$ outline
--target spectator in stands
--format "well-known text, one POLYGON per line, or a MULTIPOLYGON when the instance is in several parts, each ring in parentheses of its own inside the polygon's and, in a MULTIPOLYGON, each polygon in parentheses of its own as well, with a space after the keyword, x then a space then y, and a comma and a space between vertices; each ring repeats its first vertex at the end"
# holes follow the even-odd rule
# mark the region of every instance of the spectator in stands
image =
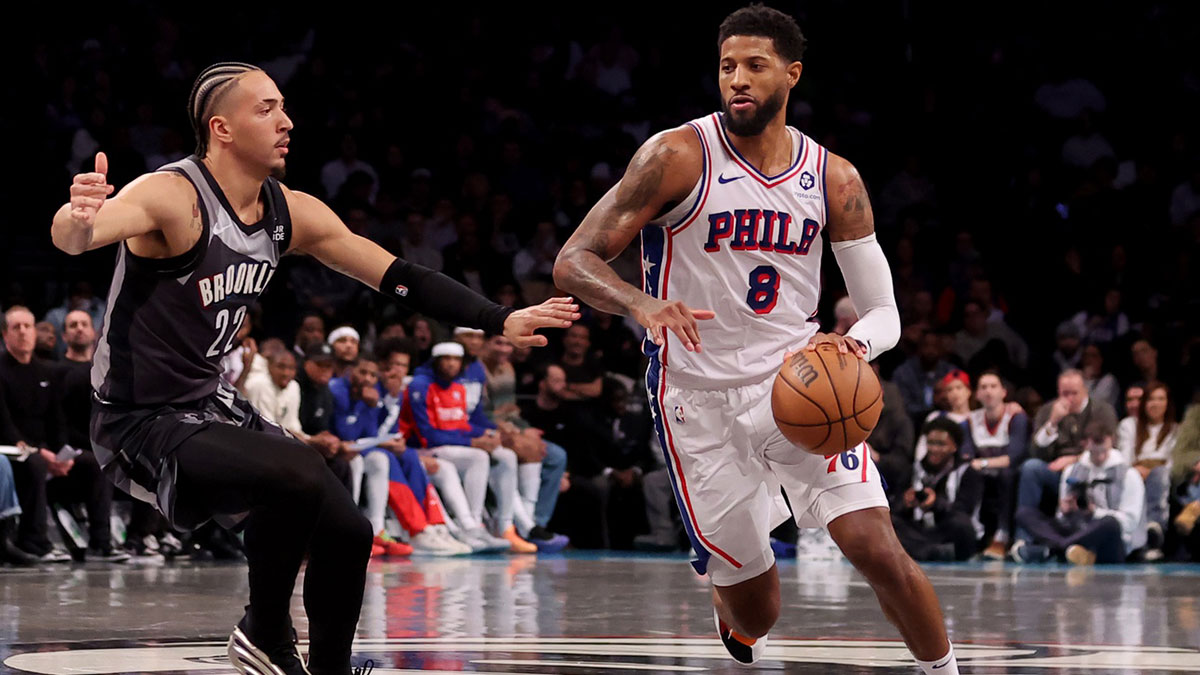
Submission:
POLYGON ((1082 354, 1081 332, 1076 324, 1070 321, 1064 321, 1057 326, 1056 333, 1056 349, 1051 356, 1051 364, 1044 376, 1057 377, 1067 370, 1077 369, 1081 366, 1082 354))
POLYGON ((66 443, 66 430, 60 405, 59 379, 52 366, 34 355, 34 315, 25 307, 13 306, 4 313, 3 339, 7 351, 0 359, 0 387, 3 391, 4 407, 0 424, 0 444, 12 445, 33 450, 26 459, 12 466, 23 515, 21 520, 16 543, 21 549, 38 557, 44 562, 66 562, 71 556, 51 543, 47 531, 50 497, 60 501, 88 503, 91 524, 88 555, 97 560, 124 562, 129 556, 112 546, 108 522, 112 492, 100 484, 108 482, 93 454, 86 453, 59 461, 58 454, 66 443))
POLYGON ((517 282, 542 284, 553 286, 552 273, 556 257, 561 247, 553 221, 546 220, 537 223, 534 234, 530 241, 516 253, 513 259, 512 273, 517 282))
POLYGON ((1083 374, 1088 397, 1103 401, 1111 405, 1115 408, 1118 404, 1118 400, 1120 396, 1120 386, 1115 377, 1104 370, 1104 356, 1099 346, 1094 344, 1088 344, 1083 349, 1080 369, 1083 374))
POLYGON ((364 456, 364 507, 375 534, 371 555, 409 555, 419 546, 428 553, 440 552, 442 542, 424 533, 427 523, 411 492, 406 499, 393 499, 390 479, 394 475, 398 477, 397 489, 407 490, 391 452, 380 445, 378 435, 383 411, 377 386, 379 374, 377 363, 366 354, 359 352, 348 377, 332 378, 329 385, 334 400, 333 431, 341 441, 344 452, 360 451, 364 456), (412 539, 412 546, 390 539, 384 530, 384 515, 389 505, 393 506, 393 512, 412 539), (373 489, 382 482, 382 490, 373 489))
POLYGON ((1174 487, 1172 498, 1172 521, 1183 551, 1194 561, 1200 561, 1200 528, 1195 527, 1200 515, 1200 405, 1192 405, 1185 414, 1178 431, 1172 463, 1172 483, 1174 487))
POLYGON ((327 342, 333 349, 335 360, 335 368, 334 373, 335 377, 348 378, 350 371, 359 360, 360 334, 351 326, 339 326, 328 335, 327 342))
POLYGON ((559 363, 566 376, 567 387, 563 395, 567 401, 585 401, 598 398, 601 394, 603 373, 601 365, 590 354, 590 328, 584 323, 576 323, 567 329, 563 341, 563 352, 559 363))
POLYGON ((934 391, 936 384, 946 376, 954 368, 942 357, 940 340, 940 336, 932 331, 925 331, 921 336, 916 354, 899 366, 893 374, 893 380, 899 388, 909 415, 915 420, 922 420, 934 406, 934 391))
POLYGON ((326 339, 325 324, 324 320, 318 313, 310 312, 303 315, 296 332, 292 348, 293 352, 297 358, 301 360, 305 359, 310 346, 317 343, 325 343, 326 339))
POLYGON ((642 483, 643 476, 658 466, 651 449, 652 423, 648 407, 639 399, 634 399, 629 390, 617 378, 604 379, 602 426, 597 430, 606 432, 604 439, 610 447, 602 474, 607 480, 604 514, 605 522, 602 532, 606 538, 606 548, 625 549, 633 548, 635 536, 648 530, 642 483))
MULTIPOLYGON (((388 502, 392 458, 384 452, 362 452, 353 444, 361 437, 374 437, 379 420, 378 393, 374 386, 378 373, 378 366, 359 355, 360 363, 352 368, 349 377, 328 378, 326 389, 330 406, 328 418, 329 427, 339 439, 339 453, 357 455, 360 468, 356 473, 351 493, 357 503, 361 503, 375 535, 371 556, 411 554, 411 548, 387 537, 384 531, 384 523, 388 502)), ((332 374, 336 366, 336 360, 329 345, 324 343, 323 348, 328 351, 328 365, 321 364, 321 370, 332 374)), ((323 363, 325 354, 318 354, 323 363)))
MULTIPOLYGON (((86 281, 77 281, 71 285, 70 292, 63 304, 48 311, 43 319, 52 324, 60 337, 63 335, 66 315, 71 311, 80 310, 87 312, 91 318, 93 327, 97 334, 101 331, 107 306, 105 300, 96 296, 90 283, 86 281)), ((60 355, 66 350, 61 344, 58 351, 60 355)))
POLYGON ((871 449, 872 457, 880 471, 890 492, 902 489, 910 483, 915 443, 915 435, 912 421, 905 408, 903 398, 898 387, 893 382, 880 378, 880 366, 875 360, 871 365, 882 386, 884 406, 879 420, 868 438, 868 445, 871 449))
MULTIPOLYGON (((940 418, 947 418, 965 428, 971 409, 971 392, 969 376, 962 370, 955 369, 947 373, 936 385, 937 394, 934 398, 939 401, 939 407, 928 414, 924 422, 928 422, 940 418)), ((924 434, 918 440, 916 445, 914 459, 919 462, 925 457, 926 451, 924 434)), ((962 448, 962 442, 958 442, 957 447, 962 448)))
MULTIPOLYGON (((517 485, 517 456, 512 450, 501 446, 499 432, 486 417, 481 405, 470 411, 467 405, 468 392, 461 378, 465 351, 460 343, 450 342, 434 345, 432 362, 418 369, 409 388, 409 395, 417 436, 425 447, 432 449, 435 456, 449 460, 459 468, 465 489, 471 489, 476 480, 465 472, 475 461, 473 457, 464 460, 462 455, 472 456, 478 453, 463 452, 461 448, 476 449, 491 455, 492 467, 489 473, 489 482, 496 501, 495 534, 489 534, 479 525, 468 535, 477 540, 494 541, 496 535, 508 541, 512 551, 522 553, 535 553, 538 547, 517 535, 514 524, 519 500, 517 485)), ((480 493, 469 494, 472 524, 483 522, 483 499, 480 493)))
MULTIPOLYGON (((510 450, 516 458, 517 489, 518 497, 514 507, 514 528, 519 538, 528 541, 528 534, 536 528, 533 516, 541 484, 542 462, 548 451, 540 436, 524 435, 511 423, 498 423, 488 415, 484 402, 488 377, 485 367, 478 357, 484 352, 485 334, 481 330, 459 326, 454 331, 455 340, 464 347, 465 354, 462 373, 458 380, 465 387, 468 417, 476 416, 479 410, 483 411, 482 419, 499 431, 501 449, 492 453, 493 459, 499 457, 501 461, 507 461, 507 454, 510 450)), ((551 543, 548 539, 542 544, 560 550, 566 544, 560 539, 551 543)), ((492 490, 505 489, 494 473, 492 490)), ((565 458, 561 458, 561 463, 565 465, 565 458)))
POLYGON ((418 212, 410 212, 405 222, 405 229, 400 248, 396 253, 413 264, 418 264, 437 271, 441 271, 444 265, 443 257, 440 250, 428 244, 426 234, 426 219, 424 215, 418 212))
POLYGON ((297 379, 296 359, 291 351, 279 349, 273 351, 268 358, 268 371, 264 373, 254 373, 247 378, 245 385, 245 397, 259 411, 292 434, 318 451, 326 460, 327 465, 353 495, 353 487, 351 458, 342 453, 340 440, 326 428, 312 434, 306 433, 300 420, 301 396, 301 387, 297 379))
POLYGON ((1073 565, 1086 565, 1124 562, 1128 554, 1144 545, 1146 537, 1144 488, 1140 477, 1112 447, 1114 427, 1107 419, 1091 419, 1081 432, 1083 450, 1077 462, 1066 468, 1058 490, 1058 508, 1055 517, 1047 516, 1035 505, 1020 505, 1015 516, 1019 527, 1026 533, 1013 547, 1013 557, 1021 563, 1042 562, 1061 554, 1073 565))
MULTIPOLYGON (((1099 422, 1110 436, 1116 428, 1116 412, 1106 403, 1088 398, 1081 371, 1069 369, 1058 376, 1058 398, 1051 404, 1042 406, 1035 418, 1031 457, 1021 466, 1018 482, 1017 512, 1024 508, 1039 509, 1045 494, 1056 494, 1063 471, 1079 460, 1087 441, 1083 432, 1092 421, 1099 422)), ((1018 528, 1017 539, 1029 541, 1031 536, 1018 528)))
POLYGON ((1003 301, 997 302, 991 281, 985 276, 977 276, 970 281, 968 289, 968 299, 979 303, 989 323, 1006 323, 1006 313, 1003 301))
POLYGON ((592 316, 590 340, 594 355, 605 372, 621 374, 636 379, 641 377, 645 372, 644 357, 641 352, 640 341, 626 324, 622 317, 595 310, 592 316))
POLYGON ((1131 356, 1138 375, 1137 383, 1144 385, 1153 382, 1161 381, 1159 376, 1158 351, 1149 340, 1143 338, 1135 341, 1131 346, 1131 356))
POLYGON ((1101 307, 1089 312, 1085 310, 1078 313, 1071 319, 1078 327, 1085 343, 1096 345, 1106 345, 1120 339, 1127 334, 1130 328, 1130 322, 1121 308, 1122 295, 1120 290, 1114 288, 1106 290, 1101 307))
MULTIPOLYGON (((66 351, 58 369, 58 405, 63 415, 67 443, 91 457, 90 461, 95 462, 90 436, 90 422, 92 405, 91 367, 96 337, 90 314, 83 310, 73 310, 66 315, 64 323, 64 339, 66 351)), ((87 485, 84 501, 87 506, 90 548, 94 549, 93 557, 116 562, 128 559, 128 554, 115 548, 112 542, 110 524, 114 487, 110 480, 103 479, 87 485)))
POLYGON ((603 469, 602 454, 595 449, 597 428, 600 424, 581 424, 581 412, 590 412, 591 405, 577 409, 564 405, 567 385, 564 369, 556 364, 544 364, 537 369, 537 396, 534 400, 521 402, 521 416, 537 427, 544 430, 547 440, 568 448, 568 489, 559 500, 559 506, 552 523, 571 537, 577 547, 592 548, 604 548, 605 535, 601 530, 603 505, 598 486, 590 483, 576 491, 576 484, 596 479, 603 469))
POLYGON ((930 420, 923 427, 921 436, 928 453, 915 465, 912 485, 899 496, 892 499, 892 519, 897 535, 907 552, 917 561, 939 561, 966 560, 975 555, 983 528, 979 521, 979 512, 982 494, 982 480, 980 474, 960 454, 963 441, 963 426, 943 417, 930 420))
POLYGON ((47 362, 53 362, 58 360, 58 339, 55 328, 49 321, 42 321, 35 324, 35 347, 34 354, 40 359, 47 362))
MULTIPOLYGON (((92 406, 91 368, 96 336, 88 312, 75 310, 65 316, 64 339, 67 347, 62 361, 58 368, 60 401, 65 427, 67 443, 78 449, 90 451, 91 445, 89 428, 92 406)), ((109 501, 112 493, 109 489, 109 501)))
POLYGON ((560 445, 544 440, 544 430, 533 427, 523 418, 517 401, 515 372, 511 363, 512 345, 503 335, 492 335, 484 343, 481 361, 487 373, 486 412, 501 432, 501 443, 517 452, 519 458, 538 458, 537 463, 518 464, 519 489, 528 509, 533 515, 535 526, 528 532, 518 532, 539 547, 540 551, 552 552, 566 547, 570 540, 546 529, 557 503, 560 483, 567 466, 567 453, 560 445), (532 471, 534 466, 538 467, 539 473, 536 481, 530 476, 521 475, 532 471), (531 489, 536 484, 537 490, 531 489))
POLYGON ((984 551, 984 557, 1003 561, 1008 550, 1012 528, 1013 500, 1018 468, 1027 456, 1030 433, 1030 425, 1028 417, 1019 405, 1006 403, 1007 389, 998 372, 986 370, 979 378, 976 389, 976 398, 982 407, 969 412, 964 453, 971 461, 971 466, 980 473, 982 484, 982 497, 980 519, 984 526, 984 537, 990 533, 990 543, 984 551))
POLYGON ((968 300, 963 307, 963 328, 955 336, 954 352, 968 368, 993 342, 1002 348, 992 350, 982 356, 990 361, 986 365, 994 368, 1024 370, 1028 364, 1028 348, 1023 340, 1004 323, 1003 317, 997 320, 989 321, 985 309, 978 301, 968 300))
POLYGON ((245 381, 254 369, 255 363, 258 358, 258 347, 256 341, 250 336, 252 328, 252 321, 247 317, 238 327, 234 339, 237 346, 222 357, 221 361, 223 378, 240 392, 244 392, 245 381))
POLYGON ((15 482, 10 461, 8 456, 0 455, 0 563, 7 563, 18 566, 30 566, 39 562, 39 557, 26 552, 16 546, 17 521, 22 512, 15 486, 15 482))
POLYGON ((346 133, 342 138, 339 157, 331 160, 322 167, 320 173, 320 180, 328 202, 332 202, 342 190, 343 185, 353 173, 363 172, 371 179, 372 187, 368 200, 373 203, 379 182, 377 172, 372 166, 359 158, 358 143, 352 134, 346 133))
POLYGON ((1136 418, 1139 414, 1144 393, 1144 387, 1139 384, 1134 384, 1127 388, 1125 393, 1124 404, 1125 417, 1131 417, 1136 418))
MULTIPOLYGON (((365 452, 368 460, 382 455, 388 462, 387 504, 412 536, 412 548, 416 551, 437 555, 456 555, 483 550, 455 538, 451 533, 438 494, 430 480, 430 471, 436 472, 441 468, 435 458, 422 456, 417 449, 408 447, 406 437, 414 433, 412 415, 404 415, 404 401, 410 361, 402 343, 393 341, 380 344, 383 349, 376 361, 380 375, 377 387, 380 397, 380 422, 377 432, 378 444, 365 452)), ((383 537, 382 544, 387 547, 388 539, 383 537)))
POLYGON ((302 431, 309 436, 331 431, 331 422, 333 411, 333 400, 328 385, 333 376, 335 360, 332 348, 324 341, 317 343, 310 343, 306 350, 302 367, 297 371, 296 381, 300 389, 299 419, 302 431))
POLYGON ((1151 561, 1161 559, 1169 513, 1169 504, 1171 465, 1178 428, 1174 404, 1168 386, 1159 382, 1152 382, 1146 385, 1143 401, 1136 417, 1127 417, 1118 424, 1116 436, 1116 448, 1123 456, 1126 463, 1136 471, 1144 484, 1146 501, 1146 514, 1148 535, 1145 559, 1151 561))
POLYGON ((407 335, 413 340, 416 350, 416 363, 422 363, 426 362, 431 358, 430 354, 433 344, 434 337, 432 327, 428 319, 420 315, 412 315, 406 324, 407 335))

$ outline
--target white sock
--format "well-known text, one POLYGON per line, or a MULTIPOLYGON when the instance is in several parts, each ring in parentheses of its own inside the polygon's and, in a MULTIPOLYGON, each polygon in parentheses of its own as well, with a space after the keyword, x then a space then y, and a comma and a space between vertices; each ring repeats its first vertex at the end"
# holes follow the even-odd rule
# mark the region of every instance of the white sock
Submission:
POLYGON ((934 661, 923 661, 915 659, 925 675, 959 675, 957 663, 952 644, 947 655, 934 661))

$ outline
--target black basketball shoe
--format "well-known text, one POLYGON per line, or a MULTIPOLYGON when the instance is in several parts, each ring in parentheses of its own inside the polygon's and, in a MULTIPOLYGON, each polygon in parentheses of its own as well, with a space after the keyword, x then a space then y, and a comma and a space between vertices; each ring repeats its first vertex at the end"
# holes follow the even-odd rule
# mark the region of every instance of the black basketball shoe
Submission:
POLYGON ((227 650, 229 661, 238 673, 245 675, 312 675, 301 659, 296 647, 296 635, 294 629, 290 629, 292 638, 272 644, 254 642, 249 635, 248 611, 235 628, 229 639, 227 650))

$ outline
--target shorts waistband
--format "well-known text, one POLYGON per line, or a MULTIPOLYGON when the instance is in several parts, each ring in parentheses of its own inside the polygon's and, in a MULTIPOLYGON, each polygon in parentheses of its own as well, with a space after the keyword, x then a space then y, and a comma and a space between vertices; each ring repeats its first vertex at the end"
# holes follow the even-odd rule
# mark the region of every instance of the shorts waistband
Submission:
POLYGON ((651 361, 648 371, 648 378, 661 382, 661 378, 665 377, 667 386, 679 389, 697 391, 725 391, 759 385, 776 375, 775 371, 755 374, 743 377, 722 379, 715 379, 668 368, 664 368, 656 361, 651 361))

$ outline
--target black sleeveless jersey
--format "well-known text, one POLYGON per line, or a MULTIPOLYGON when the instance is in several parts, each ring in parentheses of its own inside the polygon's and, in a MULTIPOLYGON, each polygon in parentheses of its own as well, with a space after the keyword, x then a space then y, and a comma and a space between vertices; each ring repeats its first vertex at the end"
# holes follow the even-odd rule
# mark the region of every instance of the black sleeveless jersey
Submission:
POLYGON ((151 259, 134 255, 123 242, 119 244, 103 332, 96 349, 91 376, 92 385, 101 401, 123 405, 148 406, 193 401, 210 395, 217 389, 222 357, 233 348, 238 329, 246 318, 248 308, 265 288, 290 242, 291 224, 285 198, 277 181, 269 177, 262 186, 263 216, 260 222, 249 226, 240 221, 214 178, 198 158, 193 156, 158 169, 179 173, 189 180, 197 192, 203 227, 195 247, 183 254, 169 259, 151 259))

